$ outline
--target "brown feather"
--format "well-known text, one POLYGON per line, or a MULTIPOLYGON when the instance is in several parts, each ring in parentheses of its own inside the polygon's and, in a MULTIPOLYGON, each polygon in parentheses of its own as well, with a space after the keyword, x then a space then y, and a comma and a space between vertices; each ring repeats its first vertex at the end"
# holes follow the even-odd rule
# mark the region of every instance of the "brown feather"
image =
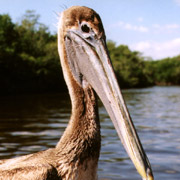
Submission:
MULTIPOLYGON (((13 159, 0 161, 0 180, 63 180, 67 180, 71 179, 82 180, 82 179, 93 180, 97 178, 96 172, 100 150, 100 128, 97 103, 97 99, 93 89, 89 85, 85 88, 80 87, 73 77, 67 61, 62 62, 62 66, 63 70, 67 77, 66 80, 69 89, 72 102, 72 113, 70 121, 63 135, 55 148, 33 154, 15 158, 13 159)), ((100 18, 93 10, 85 7, 74 6, 70 8, 63 13, 63 26, 62 30, 66 33, 66 29, 73 26, 78 26, 77 21, 89 21, 99 36, 101 36, 104 32, 100 18)), ((64 53, 64 59, 66 60, 67 56, 64 45, 62 45, 64 53)), ((58 43, 63 43, 63 36, 58 43)))

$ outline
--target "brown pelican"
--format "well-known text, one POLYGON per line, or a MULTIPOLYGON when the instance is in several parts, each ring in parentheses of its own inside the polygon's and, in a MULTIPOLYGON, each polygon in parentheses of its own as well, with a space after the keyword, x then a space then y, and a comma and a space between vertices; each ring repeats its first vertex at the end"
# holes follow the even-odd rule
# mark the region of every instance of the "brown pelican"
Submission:
POLYGON ((143 149, 125 104, 112 67, 111 61, 108 54, 103 26, 99 15, 94 11, 86 7, 74 6, 61 13, 58 29, 58 48, 64 75, 69 91, 72 104, 72 114, 68 125, 64 133, 55 148, 33 154, 23 156, 8 160, 4 160, 0 161, 0 180, 87 180, 93 180, 97 179, 97 167, 100 150, 100 126, 98 114, 96 93, 100 98, 106 109, 126 150, 142 178, 146 180, 152 180, 153 176, 149 161, 143 149))

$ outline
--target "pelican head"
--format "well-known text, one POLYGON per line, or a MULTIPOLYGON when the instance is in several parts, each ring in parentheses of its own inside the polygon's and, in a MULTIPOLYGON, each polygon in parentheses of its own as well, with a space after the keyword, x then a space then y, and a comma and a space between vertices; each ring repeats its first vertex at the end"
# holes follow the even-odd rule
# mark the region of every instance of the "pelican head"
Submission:
POLYGON ((135 166, 137 170, 144 180, 153 180, 153 176, 150 164, 141 144, 125 103, 114 72, 106 44, 106 39, 104 29, 99 15, 93 10, 86 7, 74 6, 61 13, 58 29, 58 48, 65 79, 68 86, 75 86, 75 88, 69 90, 74 105, 76 100, 74 95, 78 89, 84 89, 90 86, 94 89, 104 105, 114 125, 118 135, 120 138, 122 143, 135 166))

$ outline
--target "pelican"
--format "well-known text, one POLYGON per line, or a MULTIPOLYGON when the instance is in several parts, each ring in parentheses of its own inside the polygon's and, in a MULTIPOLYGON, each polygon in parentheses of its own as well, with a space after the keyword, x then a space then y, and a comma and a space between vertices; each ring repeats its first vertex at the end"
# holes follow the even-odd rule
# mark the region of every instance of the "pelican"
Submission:
POLYGON ((64 77, 68 87, 72 105, 72 112, 70 120, 66 129, 55 148, 50 149, 32 154, 7 160, 0 160, 0 180, 97 180, 97 169, 101 143, 99 115, 98 117, 97 95, 100 98, 105 107, 126 150, 137 170, 144 180, 153 180, 153 175, 149 161, 142 146, 120 91, 113 69, 106 45, 106 39, 104 29, 99 15, 93 10, 86 7, 74 6, 61 13, 58 28, 58 48, 61 64, 63 71, 64 77))

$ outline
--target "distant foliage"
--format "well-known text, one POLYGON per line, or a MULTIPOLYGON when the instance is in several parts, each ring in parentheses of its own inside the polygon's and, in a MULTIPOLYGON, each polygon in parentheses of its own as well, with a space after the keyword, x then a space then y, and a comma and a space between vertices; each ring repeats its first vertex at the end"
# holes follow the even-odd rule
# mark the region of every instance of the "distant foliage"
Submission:
POLYGON ((180 85, 180 56, 175 56, 177 57, 169 58, 165 58, 165 59, 153 62, 151 62, 152 67, 154 70, 154 80, 155 84, 160 85, 180 85))
MULTIPOLYGON (((61 70, 57 48, 57 36, 51 34, 46 26, 38 21, 40 16, 33 11, 27 11, 18 23, 13 23, 10 16, 8 14, 0 15, 0 93, 2 94, 42 92, 58 91, 58 92, 67 90, 61 70)), ((122 88, 145 87, 155 85, 180 85, 180 56, 172 58, 168 58, 157 61, 150 60, 146 62, 139 52, 130 50, 128 46, 122 45, 118 46, 112 41, 108 41, 107 44, 117 78, 122 88)))
POLYGON ((0 92, 4 94, 26 92, 39 92, 58 91, 62 91, 66 90, 66 86, 61 71, 57 49, 56 35, 51 35, 49 32, 47 27, 39 22, 39 15, 37 15, 32 11, 27 11, 25 15, 22 18, 21 22, 16 24, 12 23, 11 18, 7 15, 0 15, 0 86, 1 84, 0 92))
POLYGON ((113 42, 108 40, 107 44, 112 61, 118 80, 120 84, 123 88, 142 87, 150 86, 155 85, 180 85, 180 55, 172 58, 167 58, 160 60, 156 61, 150 60, 146 60, 142 57, 140 53, 136 51, 132 52, 128 47, 123 45, 118 46, 113 42))
POLYGON ((120 84, 122 88, 142 87, 144 87, 149 86, 153 84, 151 80, 149 79, 148 74, 145 69, 146 68, 146 64, 142 57, 141 57, 139 52, 135 51, 133 52, 128 48, 129 47, 124 45, 116 46, 114 42, 110 41, 108 41, 107 44, 112 61, 115 71, 117 77, 120 84))

